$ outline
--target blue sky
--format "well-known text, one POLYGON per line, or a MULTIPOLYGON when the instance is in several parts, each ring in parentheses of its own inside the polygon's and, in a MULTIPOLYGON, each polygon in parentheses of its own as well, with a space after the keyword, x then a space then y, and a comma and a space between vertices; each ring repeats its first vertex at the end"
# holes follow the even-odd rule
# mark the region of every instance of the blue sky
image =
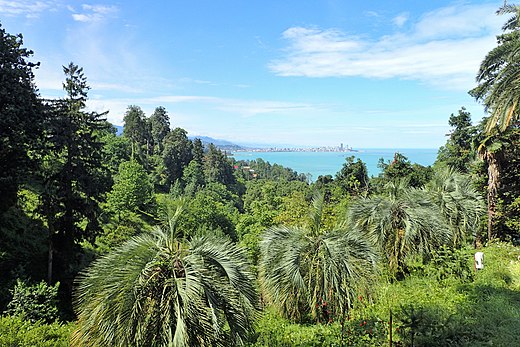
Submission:
POLYGON ((43 97, 62 97, 62 67, 71 61, 83 67, 90 87, 88 108, 97 111, 109 111, 108 120, 121 126, 127 105, 139 105, 149 116, 158 105, 168 110, 172 127, 183 127, 191 135, 202 135, 242 143, 306 146, 332 146, 341 143, 358 148, 433 148, 445 144, 449 115, 464 106, 472 113, 475 123, 483 117, 483 108, 466 93, 475 85, 475 77, 479 64, 489 50, 496 46, 496 39, 506 18, 494 14, 504 1, 460 1, 374 0, 370 1, 266 0, 261 1, 195 0, 120 1, 0 0, 0 23, 10 34, 23 33, 25 46, 35 51, 34 60, 42 62, 36 73, 36 83, 43 97))

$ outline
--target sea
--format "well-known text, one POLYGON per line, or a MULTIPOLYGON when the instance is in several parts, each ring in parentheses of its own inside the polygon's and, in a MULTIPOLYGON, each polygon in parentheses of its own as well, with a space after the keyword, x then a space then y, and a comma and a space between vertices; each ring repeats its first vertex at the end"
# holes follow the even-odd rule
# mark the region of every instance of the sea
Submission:
POLYGON ((353 156, 362 160, 366 165, 369 176, 378 176, 381 170, 377 165, 381 157, 386 162, 393 160, 395 153, 399 153, 407 157, 410 162, 426 166, 432 165, 437 158, 438 148, 424 149, 413 149, 409 148, 397 149, 369 148, 371 149, 361 149, 350 152, 267 152, 245 151, 231 152, 232 157, 238 160, 252 160, 260 158, 267 162, 274 164, 275 163, 292 169, 299 173, 305 174, 311 181, 315 181, 320 175, 330 175, 334 176, 342 167, 345 162, 347 157, 353 156))

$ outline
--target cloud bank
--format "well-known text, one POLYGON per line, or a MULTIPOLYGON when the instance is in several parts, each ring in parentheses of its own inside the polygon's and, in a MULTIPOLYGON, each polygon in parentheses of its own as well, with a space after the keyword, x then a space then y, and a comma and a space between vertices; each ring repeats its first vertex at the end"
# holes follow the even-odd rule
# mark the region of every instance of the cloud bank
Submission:
POLYGON ((24 16, 28 18, 34 18, 39 16, 42 12, 53 9, 58 5, 53 1, 34 1, 20 0, 12 1, 0 0, 0 14, 8 16, 24 16))
POLYGON ((331 77, 397 78, 415 80, 449 89, 460 90, 467 90, 474 86, 474 79, 480 63, 487 52, 496 45, 496 35, 500 33, 502 24, 507 19, 495 15, 496 5, 456 5, 439 9, 428 13, 414 20, 407 14, 402 14, 389 20, 398 28, 393 34, 377 37, 356 36, 347 34, 338 29, 311 27, 292 27, 283 32, 282 36, 288 43, 281 58, 272 61, 269 65, 270 70, 280 76, 331 77))

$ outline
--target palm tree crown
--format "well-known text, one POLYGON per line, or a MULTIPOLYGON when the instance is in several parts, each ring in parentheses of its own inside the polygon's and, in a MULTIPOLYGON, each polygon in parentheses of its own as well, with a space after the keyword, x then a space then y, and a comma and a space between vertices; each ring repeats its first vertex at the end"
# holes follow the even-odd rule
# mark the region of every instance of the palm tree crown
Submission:
POLYGON ((520 6, 506 4, 497 11, 497 14, 514 14, 507 21, 503 27, 504 33, 497 37, 498 42, 498 46, 489 52, 482 62, 477 77, 477 82, 480 84, 470 92, 476 99, 482 101, 490 115, 485 129, 489 133, 496 129, 503 131, 507 129, 511 124, 518 122, 520 114, 520 19, 520 6))
POLYGON ((424 188, 410 188, 406 180, 390 181, 385 187, 385 193, 356 200, 349 209, 349 222, 363 232, 374 244, 378 246, 387 259, 390 272, 395 275, 401 275, 405 269, 405 262, 408 257, 415 255, 427 257, 431 254, 433 250, 442 245, 459 246, 471 235, 475 235, 479 224, 479 218, 484 210, 482 198, 472 186, 468 177, 453 170, 445 169, 434 173, 432 180, 424 188))
POLYGON ((327 321, 343 314, 350 306, 356 290, 362 283, 366 283, 374 271, 376 256, 370 244, 343 224, 330 231, 325 231, 320 228, 323 205, 323 195, 314 198, 311 216, 311 225, 305 228, 279 226, 268 229, 263 235, 261 246, 262 257, 260 263, 260 272, 261 280, 267 299, 274 303, 285 316, 295 319, 301 319, 310 314, 313 319, 319 321, 327 321))
POLYGON ((391 274, 400 274, 404 269, 406 258, 411 255, 424 255, 428 254, 439 245, 447 243, 450 238, 450 231, 428 193, 422 189, 409 188, 406 181, 389 182, 385 187, 386 194, 378 195, 365 198, 361 198, 354 202, 349 211, 349 219, 350 223, 361 230, 375 245, 379 246, 382 253, 387 257, 389 267, 391 274))
POLYGON ((243 343, 251 330, 256 309, 257 295, 254 285, 254 277, 250 271, 245 253, 226 239, 204 236, 187 241, 176 238, 175 220, 181 213, 176 213, 170 220, 170 232, 157 227, 153 233, 135 237, 114 251, 94 262, 80 277, 75 296, 75 307, 78 314, 78 327, 72 337, 72 345, 85 346, 228 346, 243 343))

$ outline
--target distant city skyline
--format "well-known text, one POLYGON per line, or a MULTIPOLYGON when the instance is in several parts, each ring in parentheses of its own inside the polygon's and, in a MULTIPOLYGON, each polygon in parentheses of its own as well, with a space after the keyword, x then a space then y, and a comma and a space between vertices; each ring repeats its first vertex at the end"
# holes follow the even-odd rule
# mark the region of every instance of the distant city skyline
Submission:
POLYGON ((62 97, 63 66, 71 61, 83 67, 90 87, 88 107, 96 111, 109 111, 108 121, 121 126, 127 105, 139 105, 149 117, 157 106, 164 106, 169 114, 172 127, 183 127, 192 136, 207 136, 240 144, 307 147, 336 146, 341 143, 357 148, 437 148, 445 143, 449 116, 465 106, 477 123, 484 115, 484 109, 467 94, 474 87, 478 66, 489 50, 496 46, 496 38, 507 18, 494 14, 504 1, 382 1, 273 1, 156 1, 75 1, 55 0, 35 1, 0 1, 0 23, 11 34, 23 33, 25 46, 35 52, 32 60, 41 62, 40 68, 35 70, 37 87, 43 97, 62 97))

